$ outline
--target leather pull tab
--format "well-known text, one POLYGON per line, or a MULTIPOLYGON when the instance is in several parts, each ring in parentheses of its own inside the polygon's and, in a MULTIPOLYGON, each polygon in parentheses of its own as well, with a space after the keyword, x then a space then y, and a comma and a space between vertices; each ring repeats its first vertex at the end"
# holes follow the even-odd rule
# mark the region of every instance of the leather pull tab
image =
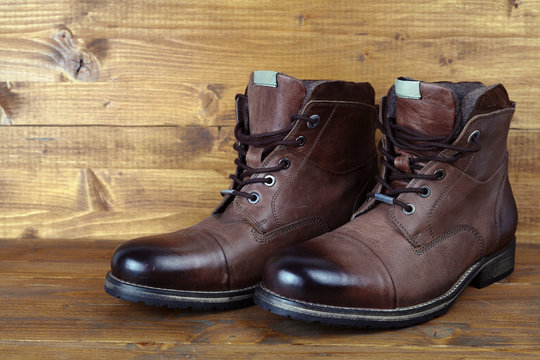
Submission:
POLYGON ((397 156, 394 160, 394 166, 399 169, 402 173, 412 173, 412 171, 410 167, 410 159, 413 158, 409 155, 399 155, 401 156, 397 156))

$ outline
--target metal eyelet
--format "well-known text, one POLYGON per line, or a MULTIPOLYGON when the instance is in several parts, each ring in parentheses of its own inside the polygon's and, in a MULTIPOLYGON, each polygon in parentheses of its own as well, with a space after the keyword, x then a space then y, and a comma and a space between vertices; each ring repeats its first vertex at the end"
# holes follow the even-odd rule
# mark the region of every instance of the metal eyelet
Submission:
POLYGON ((316 114, 310 116, 310 119, 315 120, 312 122, 308 122, 307 125, 308 128, 314 128, 318 126, 320 119, 320 117, 316 114))
POLYGON ((296 138, 296 142, 298 142, 298 145, 296 146, 300 147, 304 146, 305 142, 306 142, 306 138, 304 136, 300 136, 296 138))
POLYGON ((431 192, 430 186, 424 185, 419 188, 426 190, 422 193, 423 192, 417 194, 421 195, 419 196, 426 198, 430 196, 431 192))
POLYGON ((446 176, 446 171, 443 169, 437 169, 436 171, 435 169, 434 175, 436 175, 438 176, 438 180, 441 180, 445 178, 446 176))
POLYGON ((276 181, 275 177, 271 175, 267 175, 263 178, 267 179, 269 179, 264 182, 265 185, 270 187, 274 185, 276 181))
POLYGON ((260 199, 260 195, 258 193, 254 192, 252 192, 248 198, 248 200, 251 204, 255 204, 259 202, 260 199))
POLYGON ((478 130, 476 130, 472 132, 469 136, 467 140, 468 143, 472 143, 473 142, 475 137, 478 138, 480 135, 480 131, 478 130))
POLYGON ((288 169, 290 167, 291 163, 289 159, 287 158, 281 158, 283 159, 279 160, 278 164, 282 166, 284 170, 285 169, 288 169))
POLYGON ((415 208, 414 205, 409 203, 409 204, 406 205, 406 207, 402 208, 403 213, 407 215, 410 215, 414 213, 415 212, 415 208))

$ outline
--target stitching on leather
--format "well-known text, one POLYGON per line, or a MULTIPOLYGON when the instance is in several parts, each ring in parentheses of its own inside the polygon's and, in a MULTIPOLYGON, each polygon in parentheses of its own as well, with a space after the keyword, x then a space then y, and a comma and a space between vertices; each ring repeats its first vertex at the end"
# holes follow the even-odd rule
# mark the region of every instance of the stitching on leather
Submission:
MULTIPOLYGON (((434 212, 436 208, 439 204, 448 194, 450 190, 454 188, 456 184, 462 180, 466 172, 470 167, 477 155, 475 152, 469 159, 465 167, 461 170, 459 175, 451 186, 449 186, 437 200, 430 210, 428 217, 428 226, 429 232, 432 238, 432 241, 436 239, 432 228, 432 217, 434 212)), ((477 241, 482 249, 482 254, 484 257, 486 250, 486 246, 485 241, 475 229, 474 231, 478 233, 478 237, 477 241)), ((469 128, 473 128, 484 118, 478 118, 473 121, 469 123, 469 128)), ((500 237, 499 232, 500 231, 498 222, 497 215, 495 215, 496 219, 496 226, 498 234, 498 238, 500 237)), ((498 193, 496 203, 496 209, 495 213, 499 212, 498 211, 498 199, 499 195, 498 193)), ((465 137, 459 142, 464 142, 465 137)), ((505 159, 501 162, 504 163, 505 159)), ((504 176, 503 178, 503 184, 504 182, 504 176)), ((446 153, 450 151, 445 151, 446 153)), ((497 172, 496 170, 494 174, 497 172)))
POLYGON ((471 266, 452 287, 452 288, 440 296, 423 303, 406 307, 391 309, 381 309, 361 308, 345 307, 325 305, 295 299, 291 299, 270 290, 261 285, 264 290, 278 297, 291 300, 291 301, 310 305, 323 309, 348 310, 357 310, 368 313, 371 312, 390 313, 398 311, 408 311, 424 307, 436 302, 447 298, 453 295, 454 292, 459 289, 462 283, 468 279, 470 274, 474 272, 480 265, 483 265, 483 261, 481 260, 471 266))
POLYGON ((365 199, 366 189, 368 186, 372 184, 372 179, 367 178, 369 179, 365 179, 365 183, 364 184, 358 193, 358 194, 353 205, 352 212, 354 213, 362 204, 365 199), (365 196, 360 196, 363 195, 365 196))
MULTIPOLYGON (((507 170, 506 172, 506 176, 504 175, 502 176, 502 180, 500 185, 499 183, 499 190, 496 198, 495 207, 495 221, 497 234, 495 248, 498 248, 499 243, 501 239, 501 227, 499 219, 500 218, 501 208, 500 203, 502 200, 503 195, 506 182, 507 174, 507 170)), ((506 162, 506 167, 508 163, 508 153, 506 150, 505 154, 505 158, 503 162, 503 163, 506 162)))
POLYGON ((250 220, 250 222, 254 224, 261 232, 263 232, 262 225, 259 221, 249 214, 238 202, 238 197, 237 197, 234 202, 234 204, 235 208, 239 211, 250 220))
MULTIPOLYGON (((281 223, 278 217, 275 205, 277 198, 283 189, 291 183, 298 173, 300 169, 302 169, 307 161, 307 160, 314 150, 315 146, 316 146, 325 130, 331 122, 336 111, 338 105, 334 105, 333 109, 330 115, 322 128, 317 136, 310 149, 302 160, 299 166, 295 168, 287 178, 280 186, 276 191, 272 197, 271 204, 271 210, 275 221, 277 226, 281 226, 281 223)), ((310 105, 306 110, 306 113, 311 107, 310 105)))
POLYGON ((476 155, 474 153, 470 158, 467 164, 461 172, 460 170, 458 177, 445 189, 441 195, 435 202, 431 208, 428 214, 428 227, 429 233, 433 241, 435 237, 432 227, 432 219, 434 212, 439 205, 448 195, 462 179, 465 172, 469 167, 476 155))
POLYGON ((227 296, 228 298, 235 295, 230 293, 235 293, 248 291, 255 288, 258 285, 254 285, 239 289, 235 290, 215 291, 206 291, 186 290, 170 289, 166 288, 143 285, 135 283, 120 279, 113 275, 109 274, 113 279, 121 283, 145 289, 154 290, 159 290, 167 292, 180 293, 182 297, 186 296, 193 297, 193 295, 197 294, 205 298, 212 299, 220 299, 214 297, 210 298, 204 295, 213 294, 211 295, 220 294, 224 294, 221 296, 227 296))
POLYGON ((405 234, 407 240, 417 246, 418 246, 415 241, 411 236, 407 229, 405 228, 397 218, 395 214, 395 211, 396 205, 392 205, 390 208, 388 213, 390 214, 393 223, 398 226, 401 231, 405 234))
MULTIPOLYGON (((273 195, 271 203, 271 211, 277 226, 281 226, 282 225, 275 209, 275 201, 277 200, 277 196, 285 186, 289 184, 298 171, 308 162, 322 170, 332 174, 338 175, 347 174, 359 170, 371 161, 373 157, 349 171, 344 173, 341 173, 329 171, 321 167, 309 160, 309 158, 320 138, 336 112, 338 106, 344 106, 353 107, 364 106, 364 103, 350 102, 344 102, 312 101, 306 106, 302 112, 305 113, 309 111, 313 107, 317 105, 329 105, 333 107, 333 110, 324 125, 319 132, 315 141, 309 151, 305 156, 297 152, 296 154, 302 157, 302 161, 298 167, 298 168, 293 171, 290 176, 278 189, 273 195)), ((257 227, 260 232, 264 232, 263 226, 267 221, 260 222, 247 211, 245 207, 240 204, 238 197, 233 200, 233 206, 245 216, 249 219, 251 223, 257 227)), ((273 150, 261 164, 261 166, 266 166, 271 160, 275 158, 281 153, 285 152, 285 147, 281 145, 273 150)), ((299 126, 298 124, 291 132, 290 134, 297 133, 299 126)), ((260 175, 255 174, 249 178, 254 178, 260 175)), ((373 156, 377 156, 376 152, 373 156)))
POLYGON ((267 243, 279 236, 283 235, 292 231, 305 227, 309 225, 318 225, 321 229, 323 233, 330 231, 329 226, 320 218, 309 218, 286 226, 275 230, 269 233, 261 234, 256 231, 252 226, 251 232, 255 240, 259 243, 267 243))
MULTIPOLYGON (((358 241, 367 248, 378 259, 383 266, 387 272, 389 278, 393 288, 394 298, 393 305, 396 306, 397 302, 397 293, 395 285, 394 280, 388 268, 385 263, 373 249, 367 244, 363 241, 358 241)), ((340 236, 346 237, 355 242, 359 240, 345 233, 340 232, 339 235, 340 236)))
POLYGON ((227 287, 230 291, 231 288, 230 283, 230 271, 228 262, 226 254, 223 248, 218 239, 213 236, 214 235, 209 232, 205 232, 207 231, 203 232, 205 233, 215 240, 216 244, 217 243, 221 250, 223 255, 227 271, 227 287))
POLYGON ((485 242, 478 231, 472 227, 468 225, 462 225, 455 227, 444 233, 440 235, 432 241, 424 245, 419 247, 414 247, 411 243, 411 248, 416 255, 421 255, 428 251, 437 245, 450 238, 458 234, 463 232, 467 232, 471 233, 480 247, 482 258, 485 254, 485 242))
MULTIPOLYGON (((312 160, 308 158, 311 152, 305 156, 295 151, 298 155, 306 158, 310 164, 325 172, 336 175, 344 175, 349 174, 358 170, 370 163, 374 157, 379 157, 376 150, 368 159, 346 171, 342 172, 335 171, 329 170, 312 161, 312 160)), ((337 109, 337 107, 358 107, 358 105, 364 105, 360 103, 344 103, 336 102, 335 108, 329 117, 333 117, 334 113, 337 109)), ((311 105, 310 107, 306 109, 306 112, 311 109, 311 105)), ((372 137, 374 142, 374 134, 372 137)), ((315 142, 313 146, 317 145, 315 142)), ((320 105, 325 105, 323 104, 317 104, 320 105)), ((325 124, 324 129, 327 124, 325 124)))
MULTIPOLYGON (((252 224, 257 227, 260 232, 264 232, 262 226, 268 221, 264 219, 260 222, 247 211, 240 203, 240 200, 237 196, 233 201, 235 208, 241 212, 245 217, 249 219, 252 224)), ((268 156, 261 164, 261 166, 266 166, 270 161, 276 157, 281 153, 284 152, 284 145, 280 145, 271 152, 268 156)), ((257 176, 257 174, 250 176, 251 179, 257 176)), ((294 128, 291 132, 295 131, 294 128)), ((247 185, 248 187, 251 185, 247 185)))
POLYGON ((496 198, 495 207, 495 222, 497 235, 496 238, 497 244, 495 244, 497 248, 498 243, 500 240, 500 232, 501 234, 500 228, 500 224, 499 219, 501 210, 499 204, 500 204, 501 194, 503 193, 504 183, 505 177, 503 176, 502 183, 499 188, 499 190, 496 198))
MULTIPOLYGON (((413 249, 422 249, 426 246, 434 242, 439 243, 441 242, 441 235, 435 236, 432 226, 432 219, 434 211, 443 200, 447 197, 450 192, 462 179, 465 173, 469 168, 476 154, 473 154, 464 168, 460 171, 458 176, 443 192, 433 205, 428 214, 428 223, 427 225, 429 234, 431 238, 430 242, 424 245, 419 245, 416 239, 418 239, 422 234, 422 232, 413 237, 399 220, 395 214, 395 205, 391 207, 389 212, 394 222, 406 236, 407 240, 410 242, 413 249)), ((480 235, 475 229, 471 228, 474 232, 478 234, 475 238, 479 244, 482 250, 482 256, 485 252, 485 242, 480 235)), ((430 162, 432 163, 426 166, 426 170, 422 173, 426 173, 429 170, 435 167, 438 162, 430 162)), ((412 185, 416 184, 419 180, 413 180, 412 185)))

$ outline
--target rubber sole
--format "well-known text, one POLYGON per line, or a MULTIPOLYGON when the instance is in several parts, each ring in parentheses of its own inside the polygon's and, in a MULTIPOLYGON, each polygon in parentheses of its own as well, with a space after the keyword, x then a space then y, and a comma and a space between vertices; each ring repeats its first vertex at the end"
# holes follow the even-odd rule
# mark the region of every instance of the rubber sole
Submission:
POLYGON ((237 290, 209 292, 207 291, 188 291, 167 289, 144 286, 126 282, 117 278, 109 272, 106 276, 105 283, 105 291, 112 296, 128 301, 136 303, 141 302, 147 305, 159 307, 167 306, 169 308, 205 310, 220 310, 231 309, 248 306, 253 304, 253 295, 255 286, 237 290))
POLYGON ((297 300, 284 297, 260 285, 255 291, 254 302, 262 308, 278 315, 285 316, 295 319, 311 322, 318 322, 326 324, 365 328, 394 328, 410 326, 428 321, 435 317, 445 314, 463 291, 469 285, 479 288, 487 286, 511 274, 514 270, 515 248, 515 238, 509 245, 491 256, 484 258, 470 267, 454 285, 451 289, 444 294, 427 302, 407 307, 392 309, 377 309, 330 306, 297 300))

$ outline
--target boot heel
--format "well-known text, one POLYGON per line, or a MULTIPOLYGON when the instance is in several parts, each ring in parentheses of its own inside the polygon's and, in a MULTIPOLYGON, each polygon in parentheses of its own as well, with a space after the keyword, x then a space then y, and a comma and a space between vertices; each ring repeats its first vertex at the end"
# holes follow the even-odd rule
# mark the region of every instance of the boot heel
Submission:
POLYGON ((471 285, 479 289, 486 287, 499 280, 504 278, 512 273, 514 269, 515 255, 515 249, 516 243, 514 238, 509 245, 500 251, 486 262, 470 284, 471 285))

